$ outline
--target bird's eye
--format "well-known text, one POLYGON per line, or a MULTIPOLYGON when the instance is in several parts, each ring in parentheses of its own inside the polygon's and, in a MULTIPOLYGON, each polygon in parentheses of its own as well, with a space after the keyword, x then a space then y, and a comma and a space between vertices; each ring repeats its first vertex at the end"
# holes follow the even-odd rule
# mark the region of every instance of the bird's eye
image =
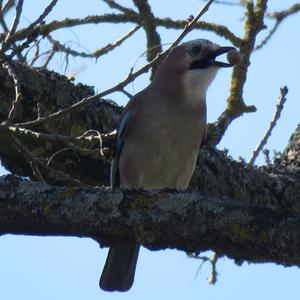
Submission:
POLYGON ((199 45, 195 46, 191 49, 191 54, 192 56, 196 56, 200 54, 202 49, 203 48, 199 45))

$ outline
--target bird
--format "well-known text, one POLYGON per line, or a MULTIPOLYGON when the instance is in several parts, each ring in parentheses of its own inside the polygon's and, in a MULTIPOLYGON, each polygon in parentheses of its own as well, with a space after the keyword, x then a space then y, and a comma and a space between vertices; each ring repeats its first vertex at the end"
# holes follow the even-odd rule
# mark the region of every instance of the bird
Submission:
MULTIPOLYGON (((200 147, 206 135, 206 91, 220 68, 231 67, 235 64, 216 60, 218 56, 237 50, 233 47, 222 47, 208 40, 202 39, 185 42, 173 48, 161 64, 151 83, 143 90, 138 93, 128 102, 121 115, 119 126, 117 130, 111 166, 111 188, 154 190, 170 188, 169 189, 183 190, 187 188, 195 168, 200 147)), ((130 289, 133 283, 140 245, 133 241, 119 241, 110 247, 100 280, 100 288, 105 291, 115 291, 124 292, 130 289)))

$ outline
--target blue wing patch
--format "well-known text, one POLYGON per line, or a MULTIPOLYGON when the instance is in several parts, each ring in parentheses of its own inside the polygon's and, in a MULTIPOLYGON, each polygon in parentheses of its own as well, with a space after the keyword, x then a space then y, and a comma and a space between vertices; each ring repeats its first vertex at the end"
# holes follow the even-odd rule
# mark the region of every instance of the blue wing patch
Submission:
POLYGON ((113 151, 113 157, 111 165, 111 169, 110 180, 111 188, 113 189, 116 187, 120 186, 119 161, 123 146, 124 142, 124 134, 126 127, 127 124, 133 113, 132 111, 127 111, 123 116, 118 127, 116 136, 115 141, 115 143, 113 151))

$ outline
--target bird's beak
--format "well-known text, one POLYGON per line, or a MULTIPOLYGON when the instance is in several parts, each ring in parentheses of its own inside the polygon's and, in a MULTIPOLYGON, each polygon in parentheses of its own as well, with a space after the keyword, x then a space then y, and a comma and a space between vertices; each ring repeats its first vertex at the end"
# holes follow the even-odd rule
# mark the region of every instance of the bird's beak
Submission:
POLYGON ((225 68, 234 66, 234 64, 218 61, 214 60, 217 59, 215 58, 223 54, 227 53, 232 50, 237 50, 233 47, 221 47, 216 50, 207 54, 204 58, 195 61, 191 64, 190 69, 205 69, 211 66, 215 66, 225 68))
POLYGON ((211 65, 213 65, 219 67, 232 67, 233 65, 234 64, 218 61, 214 60, 217 59, 215 58, 223 54, 227 53, 232 50, 237 50, 233 47, 221 47, 209 55, 209 59, 211 59, 211 65))

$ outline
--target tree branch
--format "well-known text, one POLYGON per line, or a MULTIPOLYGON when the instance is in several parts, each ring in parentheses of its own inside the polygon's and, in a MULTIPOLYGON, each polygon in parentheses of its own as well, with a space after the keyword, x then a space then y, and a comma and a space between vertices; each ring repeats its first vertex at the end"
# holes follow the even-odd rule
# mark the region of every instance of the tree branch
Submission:
MULTIPOLYGON (((54 21, 47 24, 40 25, 35 27, 36 31, 39 35, 46 36, 50 33, 57 30, 77 26, 89 24, 111 23, 115 24, 124 23, 128 23, 141 24, 140 16, 136 13, 118 14, 105 14, 97 16, 88 16, 84 18, 74 19, 65 19, 61 21, 54 21)), ((217 24, 213 24, 208 22, 203 21, 199 21, 194 25, 194 29, 200 29, 210 31, 215 33, 220 36, 228 39, 237 47, 241 45, 242 41, 243 40, 238 37, 225 26, 217 24)), ((184 29, 187 23, 187 20, 173 20, 169 18, 155 18, 155 22, 157 26, 161 26, 166 28, 179 29, 184 29)), ((14 34, 13 41, 19 41, 27 38, 25 29, 20 29, 14 34)), ((3 35, 0 34, 0 40, 3 39, 3 35)))
POLYGON ((254 6, 253 1, 248 1, 246 5, 246 10, 245 33, 240 48, 241 58, 241 62, 234 67, 232 75, 230 94, 227 100, 227 108, 221 115, 218 120, 210 129, 209 145, 216 146, 221 140, 224 134, 231 122, 245 113, 253 112, 257 111, 254 105, 246 105, 243 98, 243 90, 246 82, 248 70, 250 65, 250 58, 255 46, 255 42, 258 34, 264 27, 264 18, 267 7, 267 0, 258 0, 254 6))
POLYGON ((253 165, 256 159, 263 148, 266 144, 279 118, 284 107, 284 105, 286 101, 286 96, 288 92, 288 90, 286 86, 280 89, 280 95, 279 100, 277 104, 277 108, 269 127, 264 136, 253 152, 253 153, 248 163, 251 165, 253 165))
POLYGON ((104 55, 115 49, 116 47, 120 46, 123 42, 129 38, 136 32, 140 29, 140 25, 136 26, 123 36, 119 39, 112 43, 110 43, 101 48, 95 50, 94 52, 90 53, 76 51, 62 44, 58 41, 54 39, 49 35, 48 34, 47 38, 52 44, 55 49, 56 52, 63 52, 67 54, 68 55, 84 57, 92 58, 96 58, 96 59, 103 55, 104 55))
POLYGON ((132 239, 148 248, 157 250, 168 248, 174 248, 190 252, 212 249, 220 255, 224 254, 238 261, 246 260, 253 262, 274 262, 285 265, 300 265, 300 256, 298 251, 300 244, 300 219, 299 212, 292 215, 288 215, 282 212, 267 206, 250 205, 243 202, 230 199, 206 196, 202 193, 175 193, 164 191, 154 193, 124 191, 114 193, 105 188, 90 189, 78 188, 61 188, 49 186, 43 183, 26 181, 12 176, 0 177, 0 234, 12 233, 17 234, 44 235, 83 236, 95 238, 103 244, 111 243, 116 239, 132 239))

